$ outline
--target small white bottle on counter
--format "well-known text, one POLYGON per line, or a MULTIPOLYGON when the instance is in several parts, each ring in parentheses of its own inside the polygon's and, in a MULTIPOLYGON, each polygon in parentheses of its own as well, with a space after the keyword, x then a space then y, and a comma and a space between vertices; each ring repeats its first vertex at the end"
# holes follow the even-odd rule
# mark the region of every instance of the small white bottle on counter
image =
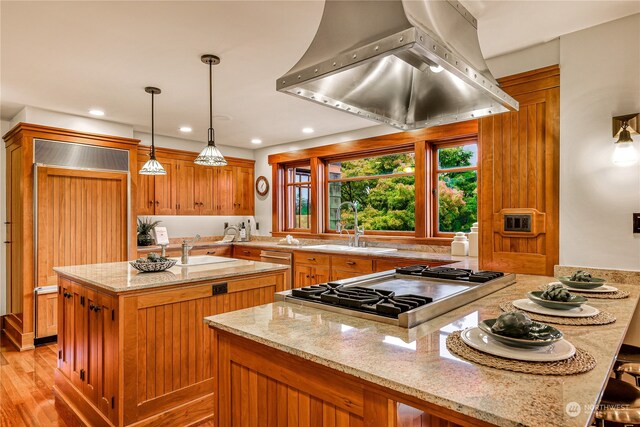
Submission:
POLYGON ((469 243, 466 235, 462 232, 456 232, 453 241, 451 245, 451 256, 466 256, 468 253, 468 247, 469 243))
POLYGON ((469 244, 468 255, 471 257, 478 257, 478 231, 479 229, 477 221, 471 226, 471 231, 468 235, 469 244))

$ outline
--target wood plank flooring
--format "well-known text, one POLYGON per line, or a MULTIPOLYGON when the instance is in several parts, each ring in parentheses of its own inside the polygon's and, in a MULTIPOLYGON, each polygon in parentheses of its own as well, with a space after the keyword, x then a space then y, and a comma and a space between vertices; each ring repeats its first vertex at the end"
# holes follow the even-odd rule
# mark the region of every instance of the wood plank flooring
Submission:
MULTIPOLYGON (((80 423, 65 405, 56 402, 53 391, 54 377, 54 371, 57 359, 56 355, 57 349, 56 343, 40 346, 33 350, 19 353, 2 333, 0 340, 0 427, 40 426, 79 427, 80 423)), ((213 427, 212 421, 198 425, 198 427, 213 427)))

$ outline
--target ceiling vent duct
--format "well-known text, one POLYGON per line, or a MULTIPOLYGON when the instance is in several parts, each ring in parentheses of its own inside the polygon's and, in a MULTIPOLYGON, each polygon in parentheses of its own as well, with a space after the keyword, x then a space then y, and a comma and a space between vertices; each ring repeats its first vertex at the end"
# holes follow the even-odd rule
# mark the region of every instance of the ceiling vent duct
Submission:
POLYGON ((476 19, 457 1, 398 0, 384 1, 358 1, 326 0, 323 16, 315 37, 304 55, 294 67, 276 82, 277 90, 365 118, 387 124, 403 130, 409 130, 468 120, 492 114, 518 110, 518 102, 502 90, 489 71, 480 49, 477 34, 476 19))

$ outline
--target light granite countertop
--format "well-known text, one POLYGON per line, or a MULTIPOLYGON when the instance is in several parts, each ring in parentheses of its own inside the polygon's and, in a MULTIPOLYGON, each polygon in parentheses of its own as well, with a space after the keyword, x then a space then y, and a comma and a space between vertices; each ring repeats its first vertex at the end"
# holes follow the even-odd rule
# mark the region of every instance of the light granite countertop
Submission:
POLYGON ((382 386, 500 426, 535 426, 560 427, 587 426, 608 377, 616 354, 625 334, 638 300, 640 288, 629 285, 615 285, 631 292, 630 298, 619 300, 590 300, 590 304, 614 314, 618 320, 613 324, 601 326, 559 326, 569 341, 591 353, 597 360, 597 368, 587 373, 571 376, 541 376, 509 372, 481 366, 463 360, 449 353, 445 345, 446 336, 454 331, 477 325, 479 321, 495 317, 501 313, 498 304, 501 300, 522 298, 524 294, 554 280, 550 277, 519 275, 516 284, 411 329, 407 329, 299 305, 294 302, 279 302, 205 318, 205 322, 211 326, 346 373, 382 386), (573 418, 566 414, 565 407, 572 401, 581 405, 581 412, 573 418))
POLYGON ((120 293, 143 289, 156 288, 165 286, 210 280, 219 280, 229 278, 235 278, 247 275, 280 271, 289 269, 289 266, 254 261, 231 259, 229 262, 185 267, 175 266, 162 272, 142 273, 130 266, 128 262, 123 262, 57 267, 53 268, 58 274, 90 284, 94 286, 111 292, 120 293))

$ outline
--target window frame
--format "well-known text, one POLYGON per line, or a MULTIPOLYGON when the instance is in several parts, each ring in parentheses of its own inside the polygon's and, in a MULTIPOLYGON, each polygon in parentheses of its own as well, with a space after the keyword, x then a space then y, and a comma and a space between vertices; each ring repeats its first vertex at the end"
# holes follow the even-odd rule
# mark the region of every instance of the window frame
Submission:
MULTIPOLYGON (((418 165, 414 165, 414 171, 410 173, 401 173, 382 175, 373 175, 365 177, 346 178, 335 180, 329 179, 329 167, 331 163, 336 162, 365 159, 375 157, 381 157, 387 155, 407 153, 412 153, 416 156, 415 149, 415 144, 400 146, 391 149, 380 150, 369 152, 351 153, 348 155, 326 157, 321 159, 325 178, 322 183, 322 187, 325 195, 322 206, 318 208, 322 211, 324 219, 322 226, 323 233, 335 235, 340 235, 336 230, 330 228, 330 205, 329 201, 330 193, 329 188, 331 182, 342 182, 373 179, 388 178, 407 176, 414 176, 417 180, 417 173, 418 165)), ((398 236, 415 237, 418 230, 408 231, 384 230, 365 230, 365 235, 370 234, 376 236, 398 236)))
MULTIPOLYGON (((433 191, 433 159, 434 147, 444 144, 460 145, 466 142, 478 142, 479 121, 475 119, 411 131, 401 132, 320 146, 276 153, 268 155, 268 162, 272 167, 273 191, 271 196, 272 208, 272 237, 282 237, 290 234, 299 238, 305 238, 335 240, 342 239, 335 231, 328 230, 328 223, 325 213, 325 207, 328 203, 327 161, 345 160, 356 158, 371 157, 400 152, 414 152, 416 165, 414 173, 416 198, 415 213, 415 232, 373 231, 368 229, 363 238, 367 241, 435 245, 448 245, 452 240, 452 236, 434 236, 433 191), (287 230, 284 223, 287 210, 285 203, 285 168, 296 164, 311 165, 311 220, 310 229, 287 230)), ((481 157, 481 147, 478 147, 478 167, 481 157)), ((478 215, 480 215, 482 201, 478 200, 478 215)), ((478 168, 478 187, 481 181, 481 172, 478 168)))
MULTIPOLYGON (((438 182, 438 175, 441 173, 455 172, 476 171, 477 177, 477 188, 480 184, 480 174, 479 170, 480 156, 478 138, 473 138, 463 139, 441 143, 437 143, 431 144, 431 155, 432 159, 430 171, 432 187, 431 191, 432 195, 431 200, 431 222, 432 226, 431 235, 437 238, 453 238, 456 232, 443 232, 439 231, 439 205, 438 182), (439 169, 438 154, 438 149, 470 145, 476 144, 477 150, 477 161, 475 166, 439 169)), ((478 209, 477 218, 479 220, 480 202, 478 199, 478 209)))
POLYGON ((313 200, 313 190, 314 182, 311 161, 301 161, 282 165, 283 173, 283 204, 284 214, 282 219, 283 229, 285 231, 300 233, 310 233, 313 227, 313 211, 314 207, 313 200), (309 228, 304 228, 290 227, 290 208, 295 206, 295 200, 292 206, 289 193, 289 187, 309 187, 309 228), (294 182, 289 182, 289 170, 298 168, 301 167, 309 167, 309 182, 294 182))

